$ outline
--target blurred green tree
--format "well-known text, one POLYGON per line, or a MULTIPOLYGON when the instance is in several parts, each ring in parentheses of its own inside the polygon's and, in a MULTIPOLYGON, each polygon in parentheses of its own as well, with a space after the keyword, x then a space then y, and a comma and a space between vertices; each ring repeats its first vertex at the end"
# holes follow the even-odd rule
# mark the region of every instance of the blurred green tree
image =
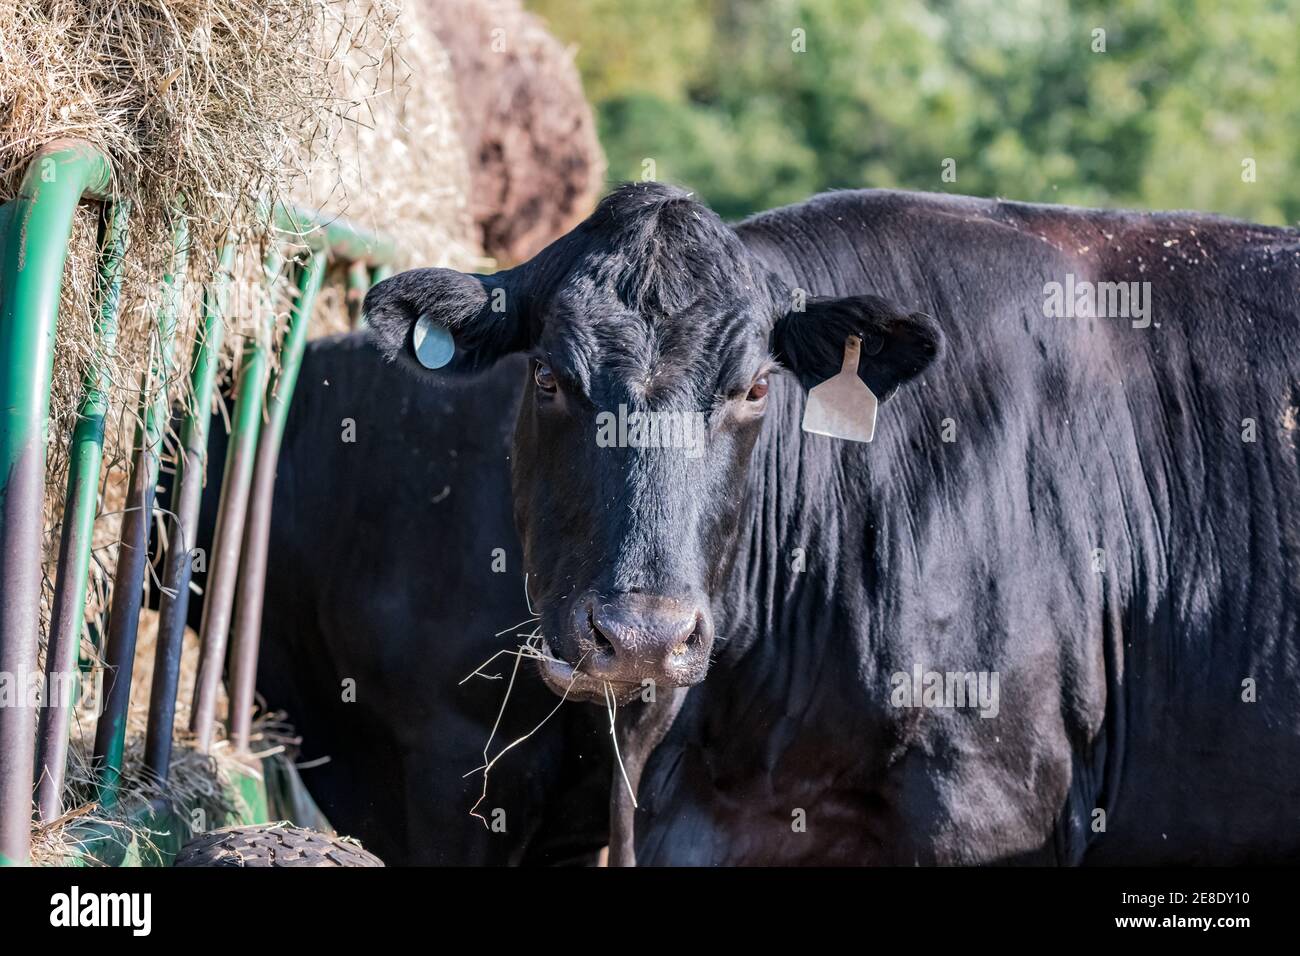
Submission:
POLYGON ((1039 201, 1149 208, 1194 208, 1278 224, 1300 218, 1300 0, 678 0, 531 0, 558 36, 577 45, 577 61, 596 108, 613 181, 650 176, 694 188, 725 216, 737 217, 831 188, 900 187, 1039 201))

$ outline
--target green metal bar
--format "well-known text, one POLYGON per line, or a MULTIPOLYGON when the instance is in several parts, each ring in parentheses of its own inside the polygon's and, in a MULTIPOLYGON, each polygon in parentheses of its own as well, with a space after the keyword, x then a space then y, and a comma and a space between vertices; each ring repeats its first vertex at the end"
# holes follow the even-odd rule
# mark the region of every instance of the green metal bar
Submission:
MULTIPOLYGON (((368 286, 366 291, 371 287, 391 277, 394 273, 394 268, 391 264, 383 263, 373 267, 370 271, 368 286)), ((364 328, 366 324, 364 309, 364 293, 362 293, 357 312, 353 318, 352 323, 354 329, 364 328)))
POLYGON ((166 392, 174 372, 174 343, 189 245, 183 217, 178 217, 169 272, 164 276, 161 300, 157 315, 157 352, 153 366, 142 375, 141 420, 136 431, 135 446, 121 530, 104 653, 106 693, 96 732, 94 755, 99 774, 99 801, 104 808, 116 805, 122 765, 140 611, 142 605, 155 494, 170 406, 166 392))
MULTIPOLYGON (((0 671, 25 682, 36 676, 41 578, 41 545, 46 441, 55 330, 66 253, 76 207, 83 197, 108 199, 112 172, 106 156, 85 142, 64 139, 45 146, 31 160, 11 210, 0 262, 0 671)), ((25 698, 0 709, 0 862, 23 863, 27 858, 30 840, 36 711, 25 698)))
MULTIPOLYGON (((210 749, 215 723, 217 694, 220 687, 235 593, 236 579, 255 459, 256 447, 262 420, 268 359, 268 345, 264 335, 256 335, 246 340, 240 367, 232 432, 221 489, 221 495, 200 633, 200 659, 189 728, 196 736, 196 745, 202 753, 210 749)), ((266 271, 272 282, 280 271, 282 259, 277 246, 268 256, 266 271)))
POLYGON ((247 751, 254 696, 256 671, 276 467, 291 402, 304 353, 314 304, 325 275, 326 254, 314 251, 297 275, 297 298, 291 311, 288 329, 280 349, 279 371, 267 385, 267 416, 259 436, 251 496, 240 563, 239 582, 230 659, 230 736, 236 752, 247 751))
POLYGON ((296 206, 277 204, 274 213, 274 225, 314 251, 324 251, 332 258, 348 261, 362 261, 374 264, 391 264, 397 260, 397 246, 392 240, 360 228, 349 221, 324 211, 311 210, 296 206))
POLYGON ((364 298, 370 286, 370 270, 365 262, 360 259, 351 263, 348 270, 346 300, 350 323, 353 329, 361 326, 363 319, 363 308, 364 298))
POLYGON ((123 256, 126 249, 129 206, 119 202, 106 209, 101 225, 101 255, 99 277, 99 309, 95 351, 84 382, 78 417, 69 446, 69 463, 61 539, 47 653, 45 686, 49 695, 40 714, 37 763, 37 807, 40 820, 47 822, 61 816, 71 711, 75 704, 78 650, 82 633, 93 530, 97 511, 99 479, 105 429, 104 420, 109 407, 110 369, 115 356, 123 256))
POLYGON ((163 576, 158 631, 145 746, 145 765, 162 781, 168 777, 171 758, 176 699, 193 567, 192 550, 196 542, 205 468, 212 401, 220 349, 225 329, 225 313, 236 248, 234 237, 229 237, 223 246, 216 274, 205 290, 202 331, 194 346, 191 368, 191 403, 182 424, 181 443, 171 507, 175 522, 163 576))

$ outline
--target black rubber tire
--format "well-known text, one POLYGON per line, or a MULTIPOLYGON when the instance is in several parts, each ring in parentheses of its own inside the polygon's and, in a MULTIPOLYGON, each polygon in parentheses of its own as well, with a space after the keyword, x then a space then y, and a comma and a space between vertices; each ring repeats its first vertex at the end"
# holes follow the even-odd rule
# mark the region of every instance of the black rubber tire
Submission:
POLYGON ((383 867, 382 861, 355 842, 316 831, 285 824, 267 824, 224 828, 207 833, 185 844, 173 864, 182 867, 383 867))

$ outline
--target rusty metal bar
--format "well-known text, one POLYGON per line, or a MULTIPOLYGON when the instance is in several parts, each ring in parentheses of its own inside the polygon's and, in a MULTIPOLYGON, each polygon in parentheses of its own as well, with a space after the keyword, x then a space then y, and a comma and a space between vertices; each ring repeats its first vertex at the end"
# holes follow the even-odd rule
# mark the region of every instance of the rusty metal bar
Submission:
POLYGON ((256 671, 276 466, 291 401, 303 356, 314 304, 324 278, 326 262, 325 252, 312 252, 306 264, 298 269, 296 298, 279 355, 279 370, 267 387, 267 415, 260 432, 250 502, 241 557, 238 592, 230 659, 230 736, 236 752, 247 751, 254 696, 256 671))
MULTIPOLYGON (((0 251, 0 671, 24 681, 37 676, 43 503, 49 400, 56 321, 65 260, 75 209, 83 197, 108 199, 112 168, 103 153, 83 141, 61 140, 50 144, 34 155, 6 215, 0 251)), ((28 855, 31 831, 36 719, 34 703, 24 698, 0 709, 0 863, 23 863, 28 855)))
POLYGON ((233 236, 224 243, 215 274, 204 290, 202 330, 193 347, 190 380, 190 404, 182 425, 180 449, 170 508, 175 524, 165 561, 145 748, 145 765, 160 781, 168 778, 171 759, 177 693, 194 561, 194 556, 207 455, 207 444, 219 354, 225 328, 225 313, 236 248, 233 236))
POLYGON ((36 800, 39 819, 45 823, 61 815, 71 716, 77 697, 78 651, 85 624, 84 615, 106 419, 109 404, 110 368, 115 356, 123 259, 126 250, 129 209, 125 203, 116 203, 102 211, 100 231, 99 308, 94 356, 85 378, 77 420, 70 440, 68 476, 46 658, 45 680, 46 696, 39 720, 36 768, 36 800))
MULTIPOLYGON (((217 698, 220 687, 237 581, 238 566, 264 403, 268 360, 267 336, 259 333, 245 342, 238 379, 234 419, 224 475, 200 633, 200 661, 189 728, 196 736, 196 746, 202 752, 209 752, 215 727, 217 698)), ((279 273, 283 259, 277 247, 267 256, 266 271, 272 285, 279 273)))
POLYGON ((157 354, 151 368, 142 375, 142 396, 117 557, 104 655, 106 693, 96 732, 94 756, 99 778, 100 804, 108 808, 116 804, 123 760, 140 612, 143 602, 148 552, 162 447, 170 415, 167 386, 174 376, 174 347, 188 247, 183 231, 176 238, 170 272, 164 279, 164 292, 157 315, 157 354))

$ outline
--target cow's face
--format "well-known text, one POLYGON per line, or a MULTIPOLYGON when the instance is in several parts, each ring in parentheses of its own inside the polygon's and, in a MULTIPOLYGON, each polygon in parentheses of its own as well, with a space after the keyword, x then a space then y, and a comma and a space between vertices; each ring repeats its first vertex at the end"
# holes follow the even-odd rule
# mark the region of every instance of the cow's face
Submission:
POLYGON ((405 272, 373 287, 366 299, 367 319, 381 348, 423 374, 464 374, 485 368, 506 353, 525 352, 531 360, 513 442, 514 513, 524 549, 532 606, 542 615, 542 677, 555 691, 581 700, 628 699, 650 682, 660 687, 696 684, 705 677, 715 636, 715 610, 733 562, 740 521, 747 505, 751 459, 770 406, 839 370, 845 339, 856 332, 870 342, 861 375, 878 395, 886 395, 932 360, 941 338, 931 319, 905 314, 875 296, 802 302, 751 255, 730 228, 682 192, 653 184, 623 187, 607 198, 586 222, 521 267, 488 277, 438 269, 405 272), (451 334, 455 351, 437 373, 419 362, 432 323, 451 334))

